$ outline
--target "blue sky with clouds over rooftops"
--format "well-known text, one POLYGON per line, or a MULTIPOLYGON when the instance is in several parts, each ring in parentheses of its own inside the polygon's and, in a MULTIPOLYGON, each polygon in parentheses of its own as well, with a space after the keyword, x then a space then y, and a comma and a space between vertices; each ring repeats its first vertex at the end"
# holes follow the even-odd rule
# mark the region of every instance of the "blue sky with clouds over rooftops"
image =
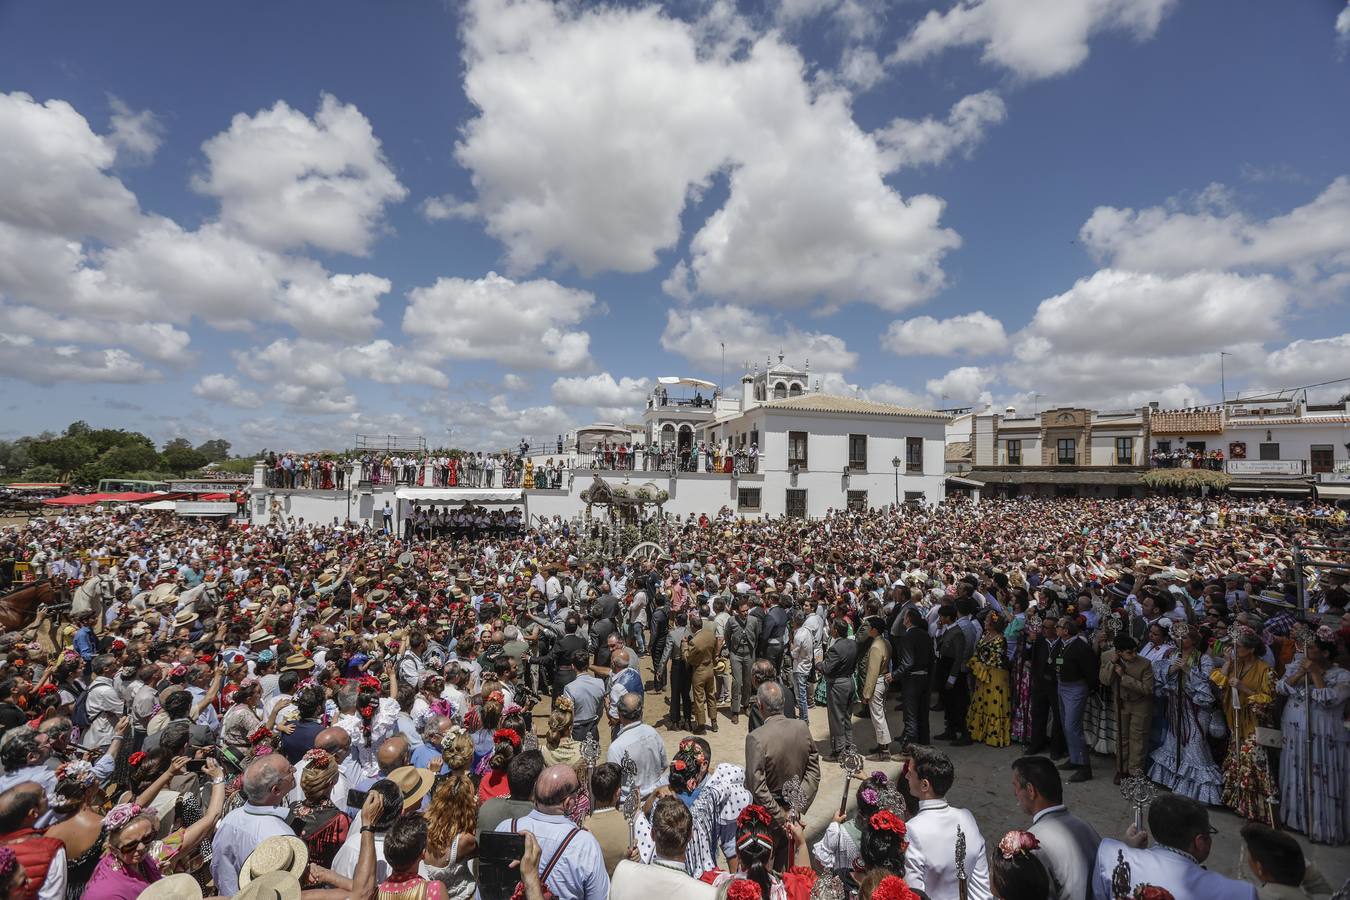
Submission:
POLYGON ((665 5, 498 0, 301 4, 10 3, 0 3, 0 369, 6 438, 82 419, 168 437, 228 437, 238 449, 347 446, 356 432, 409 434, 491 449, 592 421, 635 420, 656 375, 702 375, 734 383, 744 360, 807 359, 826 390, 910 405, 1087 403, 1105 407, 1216 401, 1223 350, 1229 390, 1289 387, 1350 376, 1350 8, 1331 0, 1235 4, 1209 0, 676 0, 665 5))

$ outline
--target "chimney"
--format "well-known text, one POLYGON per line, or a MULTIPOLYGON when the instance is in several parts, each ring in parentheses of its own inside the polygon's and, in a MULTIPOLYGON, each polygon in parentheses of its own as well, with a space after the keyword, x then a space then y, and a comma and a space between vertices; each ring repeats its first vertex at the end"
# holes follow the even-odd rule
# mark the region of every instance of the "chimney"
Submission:
POLYGON ((752 408, 756 405, 754 397, 754 380, 751 374, 747 372, 741 379, 741 412, 745 412, 752 408))

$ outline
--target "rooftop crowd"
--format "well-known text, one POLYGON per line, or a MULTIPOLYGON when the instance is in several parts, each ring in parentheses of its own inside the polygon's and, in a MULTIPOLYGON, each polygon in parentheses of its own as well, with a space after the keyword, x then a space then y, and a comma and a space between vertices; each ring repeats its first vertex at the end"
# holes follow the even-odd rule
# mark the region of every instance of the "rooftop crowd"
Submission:
POLYGON ((1316 532, 1278 504, 1160 498, 1133 501, 1021 500, 834 513, 821 520, 702 518, 674 531, 664 559, 580 559, 581 536, 561 522, 519 534, 284 524, 242 530, 121 512, 35 521, 0 531, 0 555, 69 585, 23 618, 17 592, 0 600, 0 614, 22 617, 0 640, 0 897, 439 898, 518 896, 538 900, 625 900, 660 889, 682 899, 803 900, 812 895, 883 900, 1300 897, 1332 892, 1289 831, 1332 846, 1350 842, 1347 570, 1330 566, 1310 573, 1311 640, 1298 641, 1293 542, 1332 539, 1344 513, 1319 517, 1316 532), (982 822, 944 799, 961 778, 946 747, 1024 745, 1008 776, 1024 821, 982 822), (1104 838, 1064 805, 1065 783, 1143 775, 1159 787, 1143 828, 1104 838), (1208 810, 1221 805, 1244 817, 1245 881, 1203 869, 1214 842, 1208 810), (838 801, 817 795, 824 766, 873 760, 823 834, 806 834, 802 814, 838 801), (710 733, 744 729, 744 752, 714 760, 710 733), (830 739, 819 750, 804 719, 813 704, 826 707, 830 739), (484 832, 524 835, 514 868, 484 832), (671 754, 658 727, 681 736, 671 754))

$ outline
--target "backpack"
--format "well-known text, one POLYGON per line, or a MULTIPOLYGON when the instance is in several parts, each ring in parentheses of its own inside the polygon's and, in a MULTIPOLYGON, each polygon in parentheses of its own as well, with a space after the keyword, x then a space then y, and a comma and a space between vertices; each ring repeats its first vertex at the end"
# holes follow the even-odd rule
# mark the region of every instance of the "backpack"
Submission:
POLYGON ((92 687, 82 691, 76 700, 70 717, 72 725, 82 733, 88 729, 92 723, 87 708, 87 701, 91 691, 92 687))

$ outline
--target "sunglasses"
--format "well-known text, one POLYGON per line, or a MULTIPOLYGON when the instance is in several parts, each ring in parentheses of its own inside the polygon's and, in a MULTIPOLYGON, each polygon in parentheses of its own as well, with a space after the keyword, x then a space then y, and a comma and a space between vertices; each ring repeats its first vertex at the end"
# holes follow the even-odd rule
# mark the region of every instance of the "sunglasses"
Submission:
POLYGON ((134 841, 130 841, 123 844, 117 849, 121 852, 125 852, 138 849, 142 849, 148 846, 151 842, 151 838, 147 837, 134 841))

